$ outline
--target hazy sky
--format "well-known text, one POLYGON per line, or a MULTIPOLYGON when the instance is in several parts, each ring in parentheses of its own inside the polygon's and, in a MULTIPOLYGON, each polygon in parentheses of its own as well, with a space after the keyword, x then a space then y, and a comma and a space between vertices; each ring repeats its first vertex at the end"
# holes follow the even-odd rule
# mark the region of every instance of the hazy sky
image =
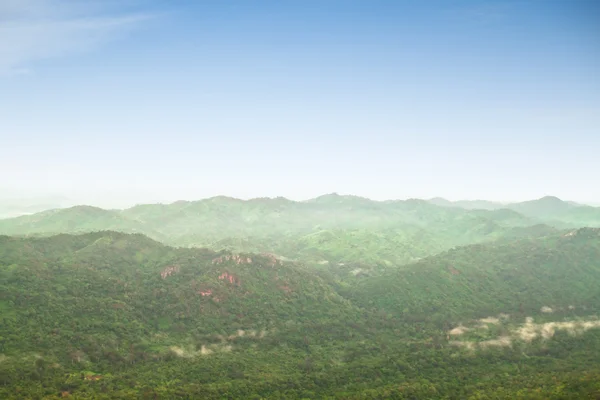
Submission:
POLYGON ((451 199, 524 200, 551 194, 572 200, 600 203, 600 2, 572 0, 490 1, 315 0, 207 1, 82 0, 0 0, 0 196, 61 195, 94 204, 164 201, 202 198, 220 194, 238 197, 283 196, 299 200, 330 192, 351 193, 377 199, 442 196, 451 199))

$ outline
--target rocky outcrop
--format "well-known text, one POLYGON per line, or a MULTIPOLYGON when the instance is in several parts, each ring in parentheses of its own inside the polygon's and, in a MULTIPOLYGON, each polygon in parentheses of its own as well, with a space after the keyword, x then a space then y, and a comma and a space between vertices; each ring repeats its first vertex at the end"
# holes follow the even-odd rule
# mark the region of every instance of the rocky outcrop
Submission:
POLYGON ((167 266, 161 273, 162 280, 163 279, 165 279, 175 273, 178 273, 180 269, 178 266, 167 266))

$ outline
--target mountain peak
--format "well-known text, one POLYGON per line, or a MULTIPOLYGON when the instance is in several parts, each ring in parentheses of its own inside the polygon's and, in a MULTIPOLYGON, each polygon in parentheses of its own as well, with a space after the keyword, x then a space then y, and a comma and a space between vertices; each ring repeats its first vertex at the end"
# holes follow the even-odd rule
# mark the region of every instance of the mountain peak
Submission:
POLYGON ((564 201, 559 198, 555 196, 547 195, 549 196, 545 196, 537 200, 537 201, 541 202, 550 203, 564 203, 564 201))
POLYGON ((55 209, 46 211, 41 213, 48 213, 62 215, 70 215, 91 216, 95 216, 106 215, 112 212, 109 210, 94 206, 86 205, 77 205, 72 207, 55 209))
POLYGON ((428 200, 430 202, 436 202, 447 203, 451 203, 451 201, 445 198, 441 197, 435 197, 428 200))

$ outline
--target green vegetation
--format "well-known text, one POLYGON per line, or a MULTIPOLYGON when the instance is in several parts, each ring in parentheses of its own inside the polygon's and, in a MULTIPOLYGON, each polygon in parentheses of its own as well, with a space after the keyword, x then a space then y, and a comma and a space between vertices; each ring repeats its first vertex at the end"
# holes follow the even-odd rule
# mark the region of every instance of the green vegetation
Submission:
POLYGON ((167 205, 145 205, 122 211, 80 206, 2 221, 0 228, 13 236, 0 236, 0 399, 249 398, 414 399, 418 398, 475 399, 592 399, 600 396, 600 366, 597 355, 600 348, 600 228, 555 228, 542 222, 563 219, 592 221, 596 209, 566 204, 554 209, 528 211, 525 206, 484 210, 435 205, 425 201, 376 202, 356 197, 331 195, 300 203, 279 199, 240 200, 221 198, 167 205))
POLYGON ((432 322, 484 317, 501 313, 525 316, 537 312, 543 307, 576 307, 586 306, 588 311, 600 311, 595 305, 600 298, 598 279, 600 275, 600 229, 583 228, 578 230, 548 237, 511 242, 484 244, 458 248, 423 260, 400 270, 387 271, 379 276, 358 282, 347 295, 358 304, 432 322))
POLYGON ((0 221, 0 234, 13 235, 50 235, 60 233, 79 233, 109 230, 131 233, 140 233, 169 245, 189 247, 204 247, 216 250, 229 249, 233 251, 268 252, 290 259, 313 263, 357 264, 366 269, 400 265, 459 246, 500 239, 551 233, 553 227, 559 229, 589 226, 600 226, 600 208, 576 205, 553 198, 548 198, 493 208, 489 202, 470 202, 444 203, 443 199, 394 201, 379 202, 359 197, 330 194, 305 202, 296 202, 281 198, 264 198, 245 201, 226 197, 219 197, 193 202, 182 201, 166 205, 160 204, 139 205, 125 210, 106 210, 85 206, 54 210, 0 221))

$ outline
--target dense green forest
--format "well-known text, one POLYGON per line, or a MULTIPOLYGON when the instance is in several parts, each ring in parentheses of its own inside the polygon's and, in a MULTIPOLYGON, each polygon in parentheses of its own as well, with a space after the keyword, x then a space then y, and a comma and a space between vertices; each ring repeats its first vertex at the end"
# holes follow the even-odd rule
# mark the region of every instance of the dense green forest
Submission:
POLYGON ((548 198, 516 205, 475 207, 430 201, 375 202, 357 197, 330 195, 302 203, 279 198, 244 201, 229 198, 139 206, 126 210, 106 210, 82 206, 0 221, 0 264, 0 399, 113 399, 117 398, 380 399, 597 399, 600 395, 600 238, 597 209, 548 198))
POLYGON ((0 234, 13 235, 49 235, 61 233, 79 233, 109 230, 131 233, 140 233, 171 246, 202 247, 220 250, 273 253, 281 257, 317 265, 332 264, 358 265, 364 269, 409 263, 454 247, 506 238, 544 236, 553 230, 587 226, 600 228, 600 208, 574 204, 550 196, 529 202, 501 205, 488 202, 449 202, 442 199, 394 201, 375 201, 360 197, 329 194, 308 201, 298 202, 280 198, 259 198, 246 201, 222 196, 193 202, 181 201, 170 204, 154 204, 140 205, 124 210, 107 210, 89 206, 80 206, 43 212, 0 221, 0 234))

